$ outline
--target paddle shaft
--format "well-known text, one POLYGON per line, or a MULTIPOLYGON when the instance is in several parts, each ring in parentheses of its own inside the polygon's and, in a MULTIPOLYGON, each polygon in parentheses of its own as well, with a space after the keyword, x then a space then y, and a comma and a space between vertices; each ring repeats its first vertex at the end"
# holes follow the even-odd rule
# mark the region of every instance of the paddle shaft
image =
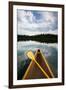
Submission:
POLYGON ((37 65, 43 73, 47 78, 50 78, 47 74, 39 64, 36 60, 34 60, 37 65))

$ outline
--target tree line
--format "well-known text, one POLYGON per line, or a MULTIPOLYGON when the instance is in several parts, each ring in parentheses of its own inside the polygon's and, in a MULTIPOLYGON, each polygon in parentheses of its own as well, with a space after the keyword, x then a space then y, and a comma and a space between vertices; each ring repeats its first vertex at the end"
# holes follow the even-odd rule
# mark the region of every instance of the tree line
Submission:
POLYGON ((29 40, 41 42, 53 43, 58 42, 58 36, 57 35, 45 34, 41 34, 39 35, 35 35, 31 36, 25 35, 17 35, 17 41, 29 41, 29 40))

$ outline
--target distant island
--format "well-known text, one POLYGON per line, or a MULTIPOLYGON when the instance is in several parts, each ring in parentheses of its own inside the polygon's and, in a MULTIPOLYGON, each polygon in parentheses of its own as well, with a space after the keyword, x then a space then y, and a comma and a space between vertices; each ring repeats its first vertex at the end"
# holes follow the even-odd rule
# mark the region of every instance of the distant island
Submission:
POLYGON ((25 35, 17 35, 17 41, 29 41, 29 40, 41 42, 52 43, 57 43, 58 41, 58 36, 57 35, 47 34, 41 34, 39 35, 35 35, 31 36, 25 35))

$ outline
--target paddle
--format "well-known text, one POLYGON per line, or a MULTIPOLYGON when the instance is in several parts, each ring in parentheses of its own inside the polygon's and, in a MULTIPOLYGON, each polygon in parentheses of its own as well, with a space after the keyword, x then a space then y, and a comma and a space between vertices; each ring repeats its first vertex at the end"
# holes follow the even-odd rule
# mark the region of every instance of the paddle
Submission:
POLYGON ((27 54, 28 58, 32 60, 36 63, 39 68, 47 78, 50 78, 47 74, 39 64, 35 59, 35 57, 32 51, 28 51, 27 54))

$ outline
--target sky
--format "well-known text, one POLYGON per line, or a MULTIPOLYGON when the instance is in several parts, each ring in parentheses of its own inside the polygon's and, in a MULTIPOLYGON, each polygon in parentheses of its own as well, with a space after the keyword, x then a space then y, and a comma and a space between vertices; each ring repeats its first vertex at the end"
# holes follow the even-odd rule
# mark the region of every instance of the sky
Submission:
POLYGON ((58 34, 58 12, 54 11, 56 12, 52 11, 42 11, 36 10, 38 11, 34 10, 26 10, 18 9, 17 12, 17 19, 18 31, 18 35, 27 35, 32 36, 30 35, 44 34, 58 34))

